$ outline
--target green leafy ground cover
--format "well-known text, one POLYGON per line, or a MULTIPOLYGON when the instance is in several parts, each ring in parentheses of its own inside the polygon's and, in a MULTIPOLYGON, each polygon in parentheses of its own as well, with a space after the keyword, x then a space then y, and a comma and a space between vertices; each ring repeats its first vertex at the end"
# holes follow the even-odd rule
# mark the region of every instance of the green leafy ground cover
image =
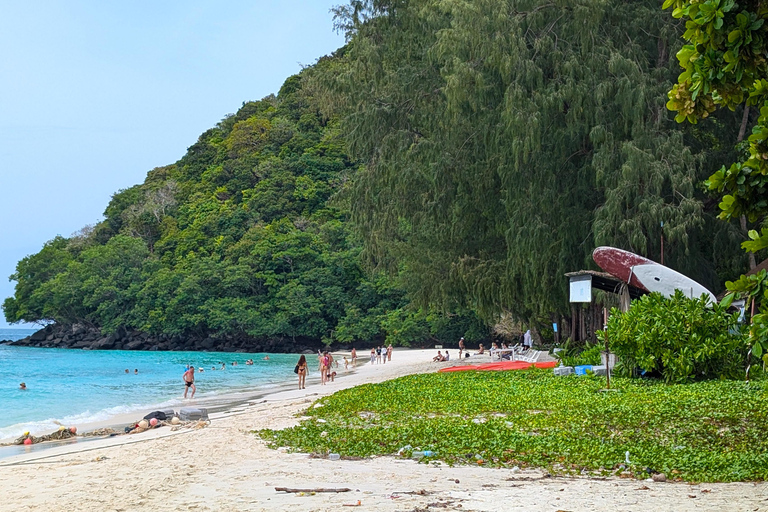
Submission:
POLYGON ((637 477, 647 477, 649 470, 690 481, 728 481, 761 480, 768 478, 768 447, 766 382, 711 381, 684 385, 666 385, 656 382, 622 379, 611 380, 620 393, 599 392, 606 385, 603 378, 554 377, 549 369, 512 372, 463 372, 409 376, 378 384, 363 385, 322 398, 304 414, 310 417, 295 427, 283 430, 263 430, 258 433, 274 447, 288 446, 301 452, 336 453, 346 456, 394 455, 405 445, 436 452, 434 458, 452 464, 480 463, 497 466, 543 467, 557 474, 579 473, 608 474, 630 471, 637 477), (625 469, 625 454, 628 450, 630 463, 625 469))

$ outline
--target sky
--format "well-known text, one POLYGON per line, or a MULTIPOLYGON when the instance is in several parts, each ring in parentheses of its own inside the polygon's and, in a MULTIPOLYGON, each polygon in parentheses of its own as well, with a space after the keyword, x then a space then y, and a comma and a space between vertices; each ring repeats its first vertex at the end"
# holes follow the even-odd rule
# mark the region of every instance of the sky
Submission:
MULTIPOLYGON (((343 35, 334 32, 331 8, 344 0, 232 0, 225 2, 187 0, 115 2, 70 0, 25 2, 0 0, 0 47, 4 48, 0 64, 0 293, 0 302, 13 294, 14 283, 8 280, 21 258, 39 251, 46 242, 58 235, 68 237, 85 226, 98 223, 113 193, 142 182, 148 170, 177 161, 202 133, 247 101, 257 100, 277 91, 286 78, 344 44, 343 35)), ((1 313, 0 328, 9 327, 1 313)), ((22 323, 10 327, 31 327, 22 323)))

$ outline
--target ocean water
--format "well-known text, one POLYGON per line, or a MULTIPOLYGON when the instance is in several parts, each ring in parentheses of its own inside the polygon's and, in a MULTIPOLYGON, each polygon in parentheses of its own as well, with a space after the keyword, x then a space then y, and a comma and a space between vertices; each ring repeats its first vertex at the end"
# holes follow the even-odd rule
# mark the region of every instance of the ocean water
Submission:
MULTIPOLYGON (((286 354, 269 354, 269 360, 262 360, 266 354, 227 353, 215 352, 101 351, 0 346, 0 439, 13 439, 29 430, 33 435, 49 433, 57 429, 60 424, 68 426, 106 421, 118 415, 133 414, 139 419, 152 410, 187 406, 224 407, 284 386, 292 385, 296 377, 292 370, 299 356, 286 354), (194 399, 182 400, 184 386, 182 376, 188 363, 205 370, 195 375, 197 390, 194 399), (254 359, 254 365, 244 365, 246 359, 254 359), (26 383, 27 391, 18 389, 21 382, 26 383), (221 370, 222 362, 226 363, 226 369, 221 370)), ((0 329, 0 340, 19 339, 35 331, 0 329)))

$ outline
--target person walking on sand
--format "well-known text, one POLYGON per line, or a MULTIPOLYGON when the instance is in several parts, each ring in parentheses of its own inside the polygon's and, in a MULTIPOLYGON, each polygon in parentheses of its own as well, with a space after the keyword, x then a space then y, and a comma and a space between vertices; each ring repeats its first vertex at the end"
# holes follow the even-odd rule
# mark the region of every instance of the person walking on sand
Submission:
POLYGON ((393 350, 393 348, 391 344, 389 344, 389 345, 387 348, 387 353, 386 351, 387 359, 387 360, 391 362, 391 358, 393 350))
POLYGON ((195 367, 191 365, 184 374, 183 377, 185 384, 184 398, 187 399, 187 394, 190 388, 192 390, 190 398, 193 398, 196 390, 196 387, 194 383, 194 379, 195 367))
POLYGON ((297 365, 298 367, 299 389, 305 389, 305 382, 307 371, 307 362, 305 356, 301 355, 297 365))
POLYGON ((377 364, 381 364, 381 346, 378 346, 376 349, 376 362, 377 364))
POLYGON ((357 355, 356 349, 354 348, 352 348, 351 353, 351 362, 353 367, 357 366, 356 365, 357 355))
MULTIPOLYGON (((334 360, 332 353, 328 352, 327 354, 328 360, 327 365, 327 369, 326 382, 329 378, 333 383, 333 375, 335 375, 335 372, 333 372, 334 360)), ((336 365, 338 366, 338 362, 336 365)))
POLYGON ((459 359, 463 358, 462 357, 462 353, 465 351, 464 337, 461 337, 458 344, 459 348, 459 359))
POLYGON ((370 363, 373 364, 375 363, 376 354, 375 352, 375 348, 372 348, 370 354, 370 363))

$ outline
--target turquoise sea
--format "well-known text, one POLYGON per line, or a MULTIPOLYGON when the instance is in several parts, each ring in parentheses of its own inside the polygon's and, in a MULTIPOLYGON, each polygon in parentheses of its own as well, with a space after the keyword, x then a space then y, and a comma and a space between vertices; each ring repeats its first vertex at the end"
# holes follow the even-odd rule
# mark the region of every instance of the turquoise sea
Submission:
MULTIPOLYGON (((297 355, 269 354, 269 360, 264 360, 265 354, 209 352, 103 351, 18 347, 0 344, 0 441, 15 438, 27 431, 36 434, 51 433, 61 424, 68 426, 107 421, 117 415, 135 414, 137 420, 149 412, 158 409, 198 406, 214 409, 237 403, 294 383, 293 367, 298 359, 297 355), (205 370, 195 374, 197 391, 194 400, 182 400, 184 388, 182 376, 188 363, 205 370), (255 365, 244 365, 246 359, 253 359, 255 365), (27 385, 26 392, 19 389, 21 381, 27 385), (226 369, 221 371, 222 363, 226 363, 226 369)), ((0 340, 18 339, 30 335, 35 330, 0 329, 0 340)))

